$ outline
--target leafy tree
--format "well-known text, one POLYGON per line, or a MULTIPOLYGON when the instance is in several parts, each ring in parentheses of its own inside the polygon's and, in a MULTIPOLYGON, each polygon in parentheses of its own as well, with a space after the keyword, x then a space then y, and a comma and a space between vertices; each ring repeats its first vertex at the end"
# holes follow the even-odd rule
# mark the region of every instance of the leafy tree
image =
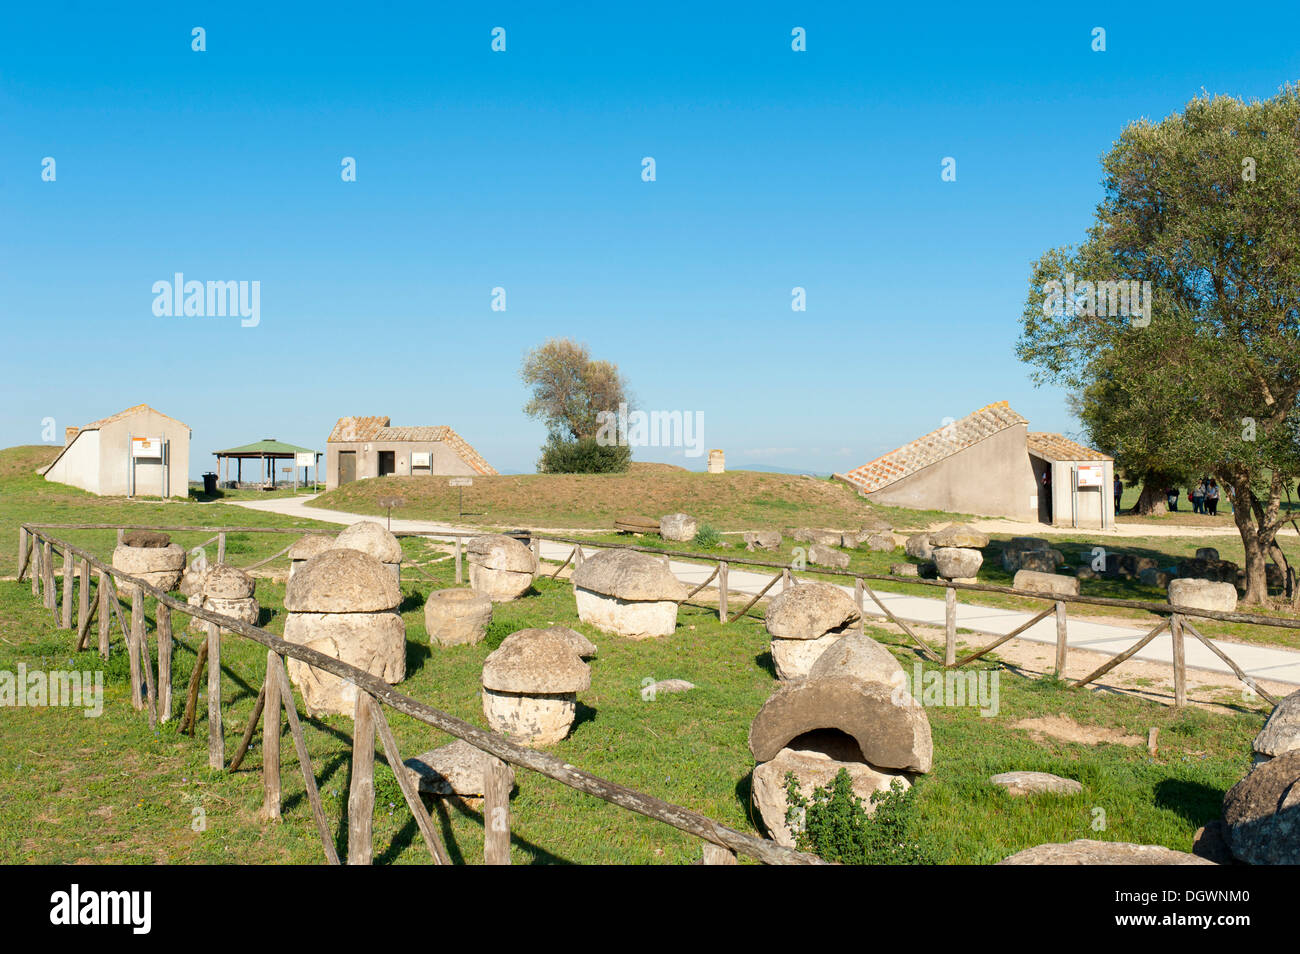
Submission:
POLYGON ((1272 99, 1247 103, 1232 98, 1201 96, 1159 123, 1143 120, 1128 125, 1103 161, 1104 197, 1082 245, 1048 251, 1034 264, 1017 353, 1035 368, 1034 377, 1083 392, 1089 432, 1138 475, 1215 476, 1230 499, 1245 552, 1246 603, 1266 600, 1265 566, 1283 521, 1281 498, 1300 473, 1300 444, 1297 440, 1297 397, 1300 393, 1300 150, 1300 87, 1288 84, 1272 99), (1128 291, 1128 307, 1115 308, 1116 291, 1128 291))
POLYGON ((526 414, 544 422, 548 430, 548 437, 539 466, 543 472, 570 472, 593 473, 626 471, 632 459, 627 445, 603 445, 596 440, 602 413, 618 413, 621 404, 630 404, 626 383, 615 363, 592 359, 587 346, 565 338, 553 338, 526 353, 520 372, 521 379, 531 390, 531 397, 524 409, 526 414))

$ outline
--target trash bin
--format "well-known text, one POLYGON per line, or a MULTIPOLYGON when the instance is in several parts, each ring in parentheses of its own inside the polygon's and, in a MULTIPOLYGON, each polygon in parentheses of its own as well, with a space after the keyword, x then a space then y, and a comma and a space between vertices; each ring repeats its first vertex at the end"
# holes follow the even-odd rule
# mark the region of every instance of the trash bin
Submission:
POLYGON ((218 475, 215 473, 203 473, 204 494, 209 495, 215 495, 217 491, 217 485, 218 475))

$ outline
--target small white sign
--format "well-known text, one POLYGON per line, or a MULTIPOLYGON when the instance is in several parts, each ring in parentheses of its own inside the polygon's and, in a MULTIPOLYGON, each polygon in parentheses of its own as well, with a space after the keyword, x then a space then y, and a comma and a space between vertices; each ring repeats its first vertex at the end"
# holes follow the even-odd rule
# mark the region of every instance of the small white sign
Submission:
POLYGON ((412 468, 422 467, 427 468, 431 467, 431 452, 412 452, 410 462, 412 468))
POLYGON ((163 442, 161 437, 146 438, 136 437, 132 439, 132 457, 138 459, 162 459, 163 442))
POLYGON ((466 477, 458 477, 449 479, 449 486, 454 487, 465 487, 472 486, 473 483, 472 478, 466 477))
POLYGON ((1099 464, 1079 465, 1077 472, 1078 487, 1102 487, 1104 480, 1104 466, 1099 464))
POLYGON ((306 452, 304 453, 296 453, 294 458, 296 467, 309 467, 314 466, 315 460, 315 456, 314 452, 306 452))

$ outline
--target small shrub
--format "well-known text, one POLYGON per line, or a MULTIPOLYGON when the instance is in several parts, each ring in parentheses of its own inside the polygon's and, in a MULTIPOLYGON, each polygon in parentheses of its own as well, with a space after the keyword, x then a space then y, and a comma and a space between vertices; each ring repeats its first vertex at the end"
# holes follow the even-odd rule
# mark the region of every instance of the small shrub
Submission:
POLYGON ((915 836, 915 788, 904 789, 896 779, 888 792, 874 792, 870 798, 875 812, 868 816, 865 802, 854 794, 850 774, 842 768, 829 786, 815 788, 810 800, 802 796, 794 773, 786 774, 787 822, 796 833, 796 848, 814 853, 826 861, 858 865, 879 864, 912 865, 937 863, 936 853, 915 836))
POLYGON ((586 474, 627 472, 631 463, 631 448, 625 445, 608 445, 600 443, 593 437, 586 437, 575 440, 566 440, 553 433, 542 448, 542 456, 537 466, 540 473, 577 473, 586 474))
POLYGON ((712 549, 718 547, 722 541, 720 533, 709 524, 705 523, 698 527, 694 542, 698 546, 712 549))

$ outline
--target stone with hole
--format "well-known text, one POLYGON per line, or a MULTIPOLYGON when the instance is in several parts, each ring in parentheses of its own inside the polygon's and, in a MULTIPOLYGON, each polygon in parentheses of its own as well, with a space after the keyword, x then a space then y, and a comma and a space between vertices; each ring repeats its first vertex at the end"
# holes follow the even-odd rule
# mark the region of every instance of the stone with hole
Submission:
POLYGON ((800 735, 818 730, 837 730, 853 738, 863 761, 877 768, 920 773, 929 772, 932 762, 932 742, 927 713, 902 689, 876 682, 865 682, 852 676, 840 675, 796 682, 782 686, 769 698, 751 724, 749 735, 750 751, 759 762, 768 762, 800 735))

